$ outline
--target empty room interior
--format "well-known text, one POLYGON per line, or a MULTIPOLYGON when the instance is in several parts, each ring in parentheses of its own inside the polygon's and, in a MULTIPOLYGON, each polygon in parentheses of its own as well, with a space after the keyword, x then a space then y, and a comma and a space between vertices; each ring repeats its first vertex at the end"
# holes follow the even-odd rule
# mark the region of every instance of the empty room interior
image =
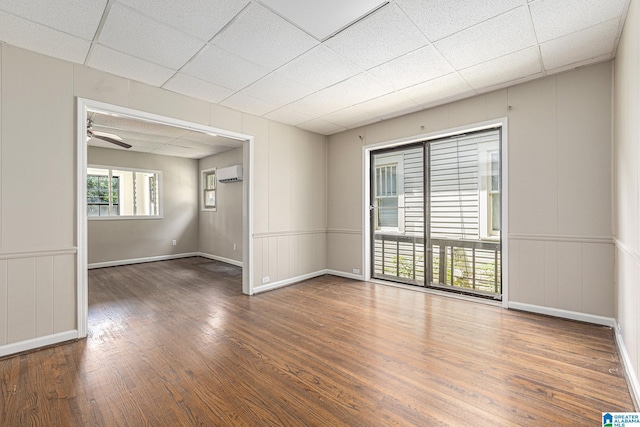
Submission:
POLYGON ((636 0, 375 0, 341 1, 243 0, 205 1, 178 0, 10 1, 0 3, 0 426, 144 425, 605 425, 604 413, 640 412, 640 2, 636 0))

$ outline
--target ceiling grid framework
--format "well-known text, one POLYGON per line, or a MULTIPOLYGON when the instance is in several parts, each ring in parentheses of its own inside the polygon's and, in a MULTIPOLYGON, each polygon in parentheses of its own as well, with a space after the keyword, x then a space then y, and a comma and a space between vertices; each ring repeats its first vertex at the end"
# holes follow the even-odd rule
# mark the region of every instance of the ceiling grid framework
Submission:
POLYGON ((581 66, 613 59, 630 0, 355 0, 351 1, 327 0, 320 9, 314 0, 48 0, 0 0, 0 41, 259 116, 327 135, 581 66))

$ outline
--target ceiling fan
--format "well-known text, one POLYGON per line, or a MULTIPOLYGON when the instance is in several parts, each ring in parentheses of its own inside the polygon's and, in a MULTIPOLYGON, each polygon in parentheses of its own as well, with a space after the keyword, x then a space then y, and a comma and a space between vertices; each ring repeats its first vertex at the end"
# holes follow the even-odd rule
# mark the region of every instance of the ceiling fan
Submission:
POLYGON ((99 139, 119 146, 128 149, 132 147, 132 145, 126 143, 117 135, 103 132, 99 132, 92 130, 92 126, 93 122, 89 119, 87 122, 87 137, 99 139))

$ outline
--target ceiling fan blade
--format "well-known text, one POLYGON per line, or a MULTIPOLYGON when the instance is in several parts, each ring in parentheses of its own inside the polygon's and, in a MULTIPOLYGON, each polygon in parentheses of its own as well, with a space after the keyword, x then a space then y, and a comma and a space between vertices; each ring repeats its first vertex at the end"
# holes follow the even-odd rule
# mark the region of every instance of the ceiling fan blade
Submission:
POLYGON ((88 131, 88 135, 93 138, 99 139, 122 147, 128 149, 132 147, 133 146, 124 142, 107 136, 99 135, 98 135, 91 131, 88 131))

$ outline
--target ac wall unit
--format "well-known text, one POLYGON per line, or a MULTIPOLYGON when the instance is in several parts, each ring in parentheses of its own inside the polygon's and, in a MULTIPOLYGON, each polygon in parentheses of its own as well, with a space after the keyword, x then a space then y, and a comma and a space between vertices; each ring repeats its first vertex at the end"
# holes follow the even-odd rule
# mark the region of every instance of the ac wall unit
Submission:
POLYGON ((243 172, 242 165, 235 165, 228 167, 217 169, 217 181, 223 183, 242 181, 243 172))

